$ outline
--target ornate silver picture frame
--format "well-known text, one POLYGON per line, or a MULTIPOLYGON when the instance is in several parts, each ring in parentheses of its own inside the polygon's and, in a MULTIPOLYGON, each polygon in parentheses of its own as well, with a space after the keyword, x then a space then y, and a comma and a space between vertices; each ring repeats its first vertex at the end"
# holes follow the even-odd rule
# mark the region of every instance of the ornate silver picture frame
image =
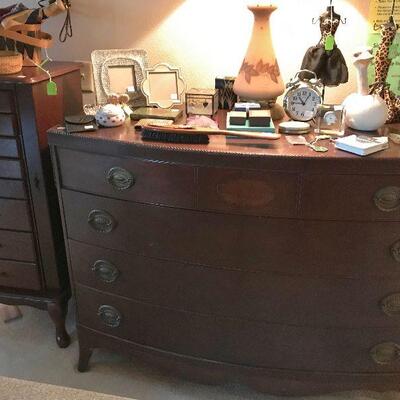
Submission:
POLYGON ((180 69, 172 67, 165 63, 161 63, 151 68, 145 69, 145 78, 142 83, 142 90, 146 98, 148 106, 156 106, 160 108, 170 108, 176 105, 183 104, 186 85, 180 73, 180 69))
POLYGON ((129 95, 131 104, 140 106, 145 104, 145 98, 141 89, 144 76, 144 72, 147 67, 147 51, 138 49, 116 49, 114 50, 96 50, 91 53, 97 102, 99 104, 105 104, 109 96, 113 93, 121 94, 125 93, 129 95))

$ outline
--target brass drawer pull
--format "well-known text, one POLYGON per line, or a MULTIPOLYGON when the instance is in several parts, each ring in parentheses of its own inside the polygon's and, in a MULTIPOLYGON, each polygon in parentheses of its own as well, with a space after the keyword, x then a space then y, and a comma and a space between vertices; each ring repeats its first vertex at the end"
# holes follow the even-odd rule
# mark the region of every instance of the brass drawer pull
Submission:
POLYGON ((110 233, 116 228, 117 224, 114 218, 110 214, 105 211, 101 210, 93 210, 89 213, 88 220, 89 225, 96 231, 103 233, 110 233))
POLYGON ((394 212, 400 208, 400 187, 392 186, 378 190, 374 197, 374 202, 378 209, 384 212, 394 212))
POLYGON ((395 261, 400 263, 400 241, 398 241, 391 246, 390 251, 392 256, 395 261))
POLYGON ((96 275, 99 279, 105 283, 113 283, 117 280, 120 275, 120 271, 111 263, 107 261, 103 260, 97 260, 94 264, 92 268, 92 270, 96 275))
POLYGON ((119 311, 115 308, 111 306, 107 305, 103 305, 99 307, 98 312, 97 314, 105 325, 111 328, 118 328, 121 324, 122 320, 122 316, 119 311))
POLYGON ((378 345, 371 349, 370 355, 373 360, 376 364, 383 365, 394 363, 400 359, 400 347, 398 344, 391 342, 386 342, 378 345))
POLYGON ((387 297, 381 301, 381 308, 384 313, 391 317, 398 316, 400 315, 400 293, 396 293, 387 297))
POLYGON ((106 178, 109 184, 116 190, 120 191, 124 191, 129 189, 135 185, 135 179, 133 175, 128 171, 122 168, 118 167, 112 167, 108 172, 106 178))

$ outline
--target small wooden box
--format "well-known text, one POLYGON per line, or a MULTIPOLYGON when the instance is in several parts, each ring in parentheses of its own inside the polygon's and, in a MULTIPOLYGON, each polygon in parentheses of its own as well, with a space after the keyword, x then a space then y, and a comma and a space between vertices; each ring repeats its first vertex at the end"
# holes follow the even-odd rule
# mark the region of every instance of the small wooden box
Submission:
POLYGON ((212 117, 217 113, 218 109, 218 91, 215 89, 190 89, 186 94, 186 115, 203 115, 212 117))

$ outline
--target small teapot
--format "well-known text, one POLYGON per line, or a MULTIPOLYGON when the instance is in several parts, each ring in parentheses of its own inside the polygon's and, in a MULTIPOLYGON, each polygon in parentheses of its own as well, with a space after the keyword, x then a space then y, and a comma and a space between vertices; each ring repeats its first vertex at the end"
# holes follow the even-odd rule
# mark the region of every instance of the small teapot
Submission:
POLYGON ((388 117, 388 109, 386 104, 382 98, 378 95, 373 94, 369 94, 368 75, 368 67, 373 59, 372 48, 368 47, 363 47, 354 53, 354 66, 356 67, 358 75, 358 93, 354 93, 348 96, 343 103, 344 108, 345 122, 346 126, 357 130, 368 131, 374 131, 382 127, 385 123, 388 117))

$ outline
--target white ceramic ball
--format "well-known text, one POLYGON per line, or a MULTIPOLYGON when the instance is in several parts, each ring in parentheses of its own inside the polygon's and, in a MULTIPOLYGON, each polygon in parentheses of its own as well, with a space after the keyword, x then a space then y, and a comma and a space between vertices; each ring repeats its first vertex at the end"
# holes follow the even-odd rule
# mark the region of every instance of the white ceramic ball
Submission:
POLYGON ((98 124, 105 127, 115 127, 120 126, 124 124, 126 118, 125 113, 121 107, 117 105, 112 104, 108 104, 104 106, 97 112, 95 117, 98 124))
POLYGON ((357 93, 353 93, 347 97, 343 104, 345 111, 345 122, 348 127, 358 130, 367 131, 374 131, 382 127, 386 122, 388 118, 388 109, 386 103, 377 95, 369 95, 365 96, 357 93))

